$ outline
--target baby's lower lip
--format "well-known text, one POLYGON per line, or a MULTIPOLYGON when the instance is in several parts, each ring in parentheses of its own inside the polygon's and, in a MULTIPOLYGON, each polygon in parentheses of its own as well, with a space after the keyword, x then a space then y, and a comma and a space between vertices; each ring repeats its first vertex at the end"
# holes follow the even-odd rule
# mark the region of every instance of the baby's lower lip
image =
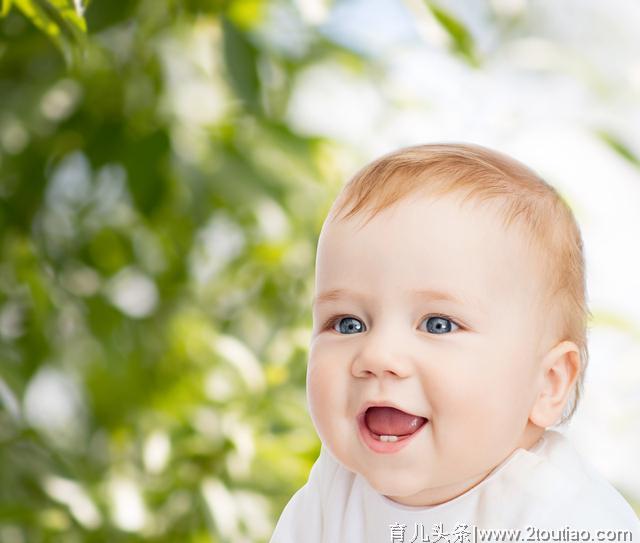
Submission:
POLYGON ((364 413, 358 417, 358 423, 359 431, 362 441, 372 450, 377 453, 388 454, 394 453, 407 446, 409 442, 429 424, 429 420, 413 433, 405 436, 398 436, 398 441, 381 441, 370 431, 365 422, 364 413))

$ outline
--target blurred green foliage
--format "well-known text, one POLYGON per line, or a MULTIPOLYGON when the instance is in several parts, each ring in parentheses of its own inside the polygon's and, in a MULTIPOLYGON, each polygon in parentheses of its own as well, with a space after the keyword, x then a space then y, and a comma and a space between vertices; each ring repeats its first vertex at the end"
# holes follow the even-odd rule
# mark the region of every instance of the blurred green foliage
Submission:
POLYGON ((338 150, 331 142, 295 135, 283 119, 293 76, 310 61, 325 56, 350 55, 306 28, 306 48, 291 52, 272 47, 257 31, 268 6, 260 1, 217 2, 164 0, 96 1, 88 6, 62 0, 3 0, 0 39, 0 542, 97 541, 266 541, 285 502, 303 484, 320 447, 306 412, 304 387, 315 238, 330 201, 342 181, 338 150))

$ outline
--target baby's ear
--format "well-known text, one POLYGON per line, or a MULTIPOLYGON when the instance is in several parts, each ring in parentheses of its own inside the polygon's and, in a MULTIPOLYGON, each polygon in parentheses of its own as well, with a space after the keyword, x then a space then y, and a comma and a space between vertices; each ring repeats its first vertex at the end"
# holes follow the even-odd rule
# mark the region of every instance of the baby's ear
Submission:
POLYGON ((581 363, 579 349, 575 343, 570 341, 562 341, 550 350, 543 358, 540 368, 540 388, 537 399, 533 405, 529 418, 532 423, 540 427, 547 428, 556 423, 561 416, 563 409, 573 390, 580 372, 581 363))

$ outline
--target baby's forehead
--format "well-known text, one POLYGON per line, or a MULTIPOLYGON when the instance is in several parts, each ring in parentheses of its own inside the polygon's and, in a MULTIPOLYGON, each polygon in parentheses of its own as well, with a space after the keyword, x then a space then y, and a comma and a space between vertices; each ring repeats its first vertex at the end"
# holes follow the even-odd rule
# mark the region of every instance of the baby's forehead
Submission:
POLYGON ((420 219, 438 217, 443 229, 461 225, 468 228, 469 239, 474 239, 475 230, 483 225, 483 239, 478 241, 485 243, 505 243, 505 238, 509 238, 511 247, 520 247, 527 252, 535 250, 534 235, 523 221, 510 216, 507 201, 502 197, 486 198, 471 197, 468 193, 454 192, 443 194, 436 194, 416 192, 404 196, 390 205, 383 207, 370 206, 359 210, 351 216, 338 215, 331 210, 324 225, 348 222, 357 232, 371 225, 381 231, 386 231, 393 226, 394 222, 402 222, 407 213, 413 211, 417 221, 414 226, 420 227, 420 219), (490 224, 494 228, 485 228, 490 224))
POLYGON ((438 197, 427 195, 415 195, 403 199, 383 209, 365 209, 350 217, 329 217, 323 228, 323 236, 322 244, 331 246, 324 252, 332 259, 341 258, 345 260, 371 259, 370 252, 365 251, 364 247, 376 252, 381 264, 394 256, 402 255, 400 262, 411 265, 412 261, 433 263, 433 259, 444 259, 458 257, 458 264, 468 266, 472 272, 472 265, 500 258, 500 262, 515 269, 515 262, 529 261, 529 268, 533 270, 540 260, 540 252, 528 229, 517 221, 508 221, 504 214, 504 205, 498 201, 484 201, 469 199, 459 195, 449 195, 438 197), (468 254, 468 262, 459 261, 461 252, 468 254))

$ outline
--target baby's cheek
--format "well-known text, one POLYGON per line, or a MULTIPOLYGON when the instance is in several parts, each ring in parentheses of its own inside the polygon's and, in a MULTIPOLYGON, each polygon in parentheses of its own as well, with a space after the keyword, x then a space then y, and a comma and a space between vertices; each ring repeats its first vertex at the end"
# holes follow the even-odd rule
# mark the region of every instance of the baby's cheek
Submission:
POLYGON ((307 368, 306 389, 308 403, 313 417, 316 406, 322 403, 323 391, 325 378, 322 374, 322 371, 318 364, 310 360, 307 368))
POLYGON ((503 419, 505 406, 505 397, 504 390, 496 384, 489 373, 467 368, 465 372, 460 371, 440 376, 436 381, 436 386, 431 386, 427 391, 432 410, 432 415, 434 419, 434 427, 440 432, 444 432, 448 437, 445 441, 464 448, 471 442, 484 439, 484 435, 493 434, 492 427, 500 424, 503 419))
POLYGON ((323 438, 323 433, 328 432, 335 409, 340 403, 337 397, 341 386, 336 382, 335 375, 335 371, 328 362, 324 362, 320 360, 310 359, 307 371, 307 397, 310 414, 318 432, 323 438))
POLYGON ((432 406, 435 415, 439 412, 458 412, 463 413, 469 409, 477 407, 483 402, 493 385, 491 378, 483 371, 468 366, 458 365, 454 367, 444 368, 426 377, 425 382, 426 395, 432 406))

